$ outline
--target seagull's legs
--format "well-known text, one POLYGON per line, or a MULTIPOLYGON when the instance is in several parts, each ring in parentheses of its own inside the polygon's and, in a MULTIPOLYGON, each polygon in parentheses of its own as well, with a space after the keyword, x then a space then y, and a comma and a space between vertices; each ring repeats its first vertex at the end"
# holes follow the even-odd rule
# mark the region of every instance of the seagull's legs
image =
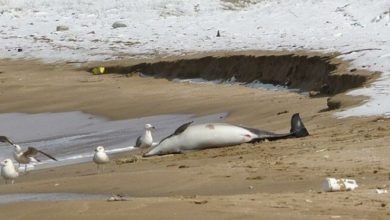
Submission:
POLYGON ((100 166, 101 165, 97 164, 97 172, 99 175, 100 171, 100 166))
POLYGON ((12 179, 11 182, 11 184, 14 184, 14 179, 12 179))
POLYGON ((24 172, 27 173, 27 164, 25 164, 25 168, 24 172))
POLYGON ((103 163, 102 168, 102 173, 104 173, 104 171, 105 165, 103 163))

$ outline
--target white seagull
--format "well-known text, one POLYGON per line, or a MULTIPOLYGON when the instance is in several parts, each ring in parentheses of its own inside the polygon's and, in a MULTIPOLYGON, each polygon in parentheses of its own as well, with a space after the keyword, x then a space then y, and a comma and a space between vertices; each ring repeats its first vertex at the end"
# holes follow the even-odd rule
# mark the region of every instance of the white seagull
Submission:
POLYGON ((150 124, 145 124, 145 133, 137 138, 136 143, 134 147, 139 148, 148 148, 152 146, 153 146, 153 141, 152 132, 150 131, 155 130, 155 127, 150 124))
POLYGON ((19 175, 13 164, 12 160, 10 159, 5 159, 0 163, 1 165, 1 176, 5 179, 5 183, 8 184, 9 182, 7 181, 11 180, 11 184, 14 184, 14 179, 16 179, 19 175))
POLYGON ((102 165, 102 172, 104 172, 104 165, 108 163, 109 163, 109 158, 105 151, 104 147, 103 146, 99 146, 95 149, 95 153, 93 157, 93 163, 94 161, 97 165, 97 172, 100 173, 100 165, 102 165))
POLYGON ((57 159, 50 155, 44 152, 33 147, 27 147, 29 148, 25 151, 23 151, 21 147, 18 145, 14 143, 8 138, 5 136, 0 136, 0 142, 6 142, 14 146, 14 150, 13 155, 15 160, 19 163, 19 168, 21 163, 25 165, 25 173, 27 170, 27 163, 28 165, 31 161, 36 162, 40 162, 40 160, 35 158, 34 156, 35 156, 39 153, 40 153, 53 160, 57 161, 57 159))

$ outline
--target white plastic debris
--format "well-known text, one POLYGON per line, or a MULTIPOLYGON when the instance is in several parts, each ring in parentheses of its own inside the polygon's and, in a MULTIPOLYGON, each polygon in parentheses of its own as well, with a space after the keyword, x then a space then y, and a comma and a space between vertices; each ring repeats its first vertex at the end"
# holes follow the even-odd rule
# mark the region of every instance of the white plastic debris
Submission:
POLYGON ((330 178, 326 178, 324 182, 322 183, 322 187, 325 192, 345 191, 350 191, 355 190, 358 186, 356 180, 350 179, 342 179, 330 178))
POLYGON ((117 194, 115 194, 113 195, 107 199, 108 202, 119 201, 128 201, 128 198, 123 195, 117 194))
POLYGON ((379 194, 385 194, 389 192, 385 189, 376 189, 376 193, 379 194))

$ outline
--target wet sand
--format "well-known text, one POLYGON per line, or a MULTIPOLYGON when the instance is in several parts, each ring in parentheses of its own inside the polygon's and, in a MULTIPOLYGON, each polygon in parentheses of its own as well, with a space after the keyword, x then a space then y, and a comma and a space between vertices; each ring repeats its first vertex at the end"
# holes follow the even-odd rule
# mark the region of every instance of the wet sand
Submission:
MULTIPOLYGON (((137 137, 141 135, 144 131, 144 125, 147 123, 154 125, 157 129, 153 131, 153 137, 156 142, 169 135, 179 126, 190 121, 194 121, 194 123, 217 122, 222 120, 227 117, 227 113, 212 114, 199 117, 192 115, 182 114, 158 115, 147 117, 113 121, 106 118, 80 112, 65 112, 61 113, 44 113, 34 114, 16 113, 0 114, 0 128, 1 134, 6 136, 15 143, 19 144, 25 151, 29 145, 39 147, 38 149, 51 155, 55 155, 56 161, 50 159, 40 154, 35 157, 41 161, 35 164, 29 164, 28 169, 40 169, 79 163, 83 162, 90 161, 97 146, 104 146, 106 151, 109 155, 133 150, 137 137)), ((4 144, 6 147, 0 147, 0 158, 5 158, 13 154, 14 149, 12 145, 4 144)), ((24 166, 19 170, 25 170, 24 166)))
POLYGON ((376 117, 362 118, 334 119, 332 111, 326 111, 326 98, 311 98, 294 93, 267 91, 236 86, 179 84, 160 79, 106 75, 93 76, 86 72, 74 70, 70 65, 47 65, 29 61, 16 61, 2 60, 0 64, 0 112, 23 112, 27 113, 81 111, 114 119, 123 119, 163 114, 174 114, 181 113, 202 115, 221 112, 230 112, 227 122, 279 132, 289 131, 289 119, 293 113, 299 112, 311 135, 301 139, 292 139, 207 150, 185 154, 144 159, 139 160, 135 163, 120 163, 124 159, 133 157, 127 153, 118 155, 110 162, 104 174, 97 175, 95 164, 89 163, 34 171, 20 177, 14 185, 0 185, 0 193, 63 192, 69 193, 126 194, 131 200, 122 202, 108 202, 104 200, 41 202, 26 202, 0 205, 1 217, 5 219, 71 219, 127 219, 132 218, 145 219, 308 219, 387 219, 390 215, 390 199, 388 194, 376 194, 375 188, 388 188, 390 176, 390 149, 388 144, 390 140, 390 120, 376 117), (325 193, 321 191, 321 182, 328 176, 353 178, 357 180, 359 188, 352 192, 325 193))

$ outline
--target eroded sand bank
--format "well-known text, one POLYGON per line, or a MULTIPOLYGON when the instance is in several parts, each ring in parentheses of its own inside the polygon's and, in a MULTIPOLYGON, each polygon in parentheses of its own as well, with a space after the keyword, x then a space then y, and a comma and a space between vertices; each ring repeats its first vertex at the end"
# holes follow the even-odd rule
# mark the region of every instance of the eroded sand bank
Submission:
POLYGON ((62 192, 79 193, 121 193, 129 196, 131 200, 124 202, 108 202, 104 200, 84 201, 32 202, 0 205, 1 218, 8 219, 105 219, 109 218, 126 219, 132 218, 145 219, 167 218, 174 219, 271 219, 330 219, 334 218, 351 219, 386 219, 389 215, 390 200, 387 194, 375 194, 376 187, 386 187, 389 181, 390 129, 389 119, 377 118, 357 118, 335 119, 332 111, 327 111, 327 97, 311 98, 296 93, 267 91, 236 86, 180 84, 161 79, 107 75, 92 76, 88 72, 76 70, 72 67, 64 65, 47 65, 29 61, 16 61, 2 60, 1 65, 0 112, 25 112, 29 113, 48 112, 81 111, 117 119, 174 113, 188 113, 202 115, 220 112, 229 112, 228 122, 279 132, 288 131, 291 113, 299 112, 312 136, 300 139, 292 139, 207 150, 185 154, 140 160, 136 163, 116 164, 117 159, 132 157, 127 154, 119 155, 110 163, 104 174, 96 175, 96 166, 91 163, 34 171, 17 179, 15 185, 0 185, 0 193, 62 192), (354 178, 360 186, 357 191, 338 193, 321 193, 321 183, 326 176, 354 178))

